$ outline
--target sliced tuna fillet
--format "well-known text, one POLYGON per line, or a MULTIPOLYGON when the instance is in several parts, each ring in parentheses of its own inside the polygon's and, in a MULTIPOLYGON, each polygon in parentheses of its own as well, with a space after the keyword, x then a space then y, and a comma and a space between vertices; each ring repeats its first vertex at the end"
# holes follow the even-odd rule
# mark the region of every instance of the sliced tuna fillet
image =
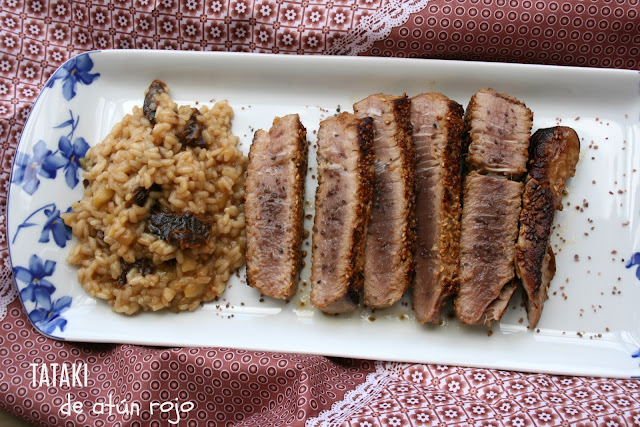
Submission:
POLYGON ((345 112, 321 122, 318 134, 318 185, 315 205, 316 209, 313 232, 312 270, 311 279, 312 287, 310 303, 328 313, 337 313, 351 311, 359 305, 363 282, 364 252, 366 232, 371 208, 374 180, 374 165, 373 130, 371 117, 359 118, 352 114, 345 112))
POLYGON ((482 175, 472 171, 465 179, 463 201, 462 225, 460 247, 460 287, 454 302, 454 307, 457 315, 463 323, 470 324, 483 323, 489 325, 495 320, 499 320, 503 310, 496 300, 507 302, 512 293, 504 290, 505 286, 511 286, 515 275, 514 269, 515 243, 518 236, 518 220, 520 212, 523 183, 509 180, 502 176, 482 175))
POLYGON ((414 188, 415 182, 414 159, 414 150, 411 136, 410 109, 410 100, 405 96, 396 96, 377 94, 370 96, 354 105, 355 114, 360 117, 369 117, 373 118, 375 155, 375 183, 370 222, 366 238, 364 277, 364 304, 373 308, 383 308, 391 306, 400 299, 412 280, 414 239, 415 232, 414 217, 414 188))
POLYGON ((519 236, 516 248, 516 272, 525 290, 524 299, 526 305, 530 328, 535 328, 540 318, 544 303, 547 298, 550 283, 554 276, 556 267, 554 254, 550 242, 552 227, 556 209, 562 209, 561 199, 566 179, 573 176, 575 172, 580 150, 579 138, 573 129, 566 127, 555 127, 539 130, 531 137, 529 172, 523 196, 519 236))
POLYGON ((303 235, 303 198, 307 159, 307 150, 306 131, 297 114, 274 119, 272 128, 267 132, 261 129, 256 132, 250 149, 245 188, 245 207, 247 246, 246 260, 247 270, 247 283, 258 289, 265 295, 281 299, 289 298, 296 292, 301 261, 301 243, 303 235))
POLYGON ((460 168, 461 142, 463 126, 463 107, 440 93, 428 93, 419 95, 411 99, 411 121, 413 128, 413 140, 415 149, 416 189, 416 223, 415 276, 413 286, 413 305, 419 323, 439 323, 441 319, 441 310, 448 297, 456 292, 458 284, 459 251, 462 177, 460 168))

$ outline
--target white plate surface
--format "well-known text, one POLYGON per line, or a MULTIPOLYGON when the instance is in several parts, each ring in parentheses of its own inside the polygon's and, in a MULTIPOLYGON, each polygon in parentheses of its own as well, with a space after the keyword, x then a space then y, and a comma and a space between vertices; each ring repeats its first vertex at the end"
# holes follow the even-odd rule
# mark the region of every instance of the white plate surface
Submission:
MULTIPOLYGON (((92 53, 64 66, 38 98, 18 145, 27 166, 41 170, 34 148, 41 139, 53 156, 64 156, 57 143, 73 129, 72 142, 81 137, 93 146, 134 106, 142 104, 144 90, 155 77, 166 81, 176 102, 211 105, 212 100, 227 99, 235 112, 233 131, 240 137, 242 149, 247 153, 255 128, 269 128, 274 116, 299 113, 313 147, 320 120, 340 110, 351 110, 354 102, 376 92, 414 95, 422 92, 439 91, 465 106, 479 88, 491 87, 521 99, 534 113, 534 129, 562 124, 573 127, 581 138, 582 149, 575 178, 569 180, 564 210, 556 215, 553 243, 558 269, 537 331, 529 330, 519 294, 515 295, 502 321, 491 328, 464 326, 447 314, 443 326, 420 326, 414 319, 408 298, 392 309, 374 312, 364 308, 348 315, 327 316, 309 306, 309 253, 302 274, 301 291, 288 303, 263 298, 244 283, 244 270, 231 279, 221 301, 207 304, 192 313, 155 312, 129 317, 113 313, 106 302, 89 297, 78 283, 75 268, 64 261, 74 241, 59 246, 46 220, 55 208, 63 211, 82 196, 82 183, 70 189, 62 166, 54 179, 45 177, 46 171, 17 181, 19 165, 14 166, 8 209, 8 234, 12 265, 28 269, 34 254, 44 263, 36 273, 55 287, 37 305, 30 293, 28 276, 21 274, 17 281, 25 307, 40 331, 58 339, 174 346, 212 346, 493 368, 537 372, 630 378, 640 376, 640 280, 636 276, 637 265, 626 268, 635 251, 640 251, 639 216, 640 73, 629 71, 465 62, 341 57, 300 57, 246 54, 143 51, 109 51, 92 53), (45 260, 55 261, 55 268, 45 268, 45 260), (40 242, 42 234, 50 235, 49 242, 40 242), (34 192, 33 187, 35 177, 41 182, 34 192), (75 127, 68 123, 71 110, 75 127)), ((312 214, 315 189, 315 149, 311 149, 305 209, 312 214)), ((310 254, 310 237, 303 246, 310 254)), ((313 220, 305 220, 308 230, 313 220)))

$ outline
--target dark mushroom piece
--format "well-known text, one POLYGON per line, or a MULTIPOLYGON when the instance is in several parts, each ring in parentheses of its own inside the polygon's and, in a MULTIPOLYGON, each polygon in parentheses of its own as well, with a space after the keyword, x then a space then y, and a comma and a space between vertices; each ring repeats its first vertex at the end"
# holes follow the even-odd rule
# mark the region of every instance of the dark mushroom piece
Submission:
POLYGON ((120 260, 121 264, 121 272, 120 276, 116 280, 116 284, 120 287, 124 287, 127 283, 127 275, 130 270, 136 267, 142 275, 145 276, 154 272, 155 268, 151 260, 143 258, 142 259, 138 259, 133 263, 128 263, 121 258, 120 260))
POLYGON ((206 142, 202 134, 205 126, 197 119, 200 114, 199 109, 192 108, 192 114, 190 118, 187 122, 183 130, 176 135, 179 141, 187 146, 206 148, 206 142))
POLYGON ((198 219, 192 214, 188 212, 184 214, 172 214, 153 210, 147 222, 145 230, 159 238, 168 242, 182 249, 192 248, 206 245, 209 239, 212 221, 198 219))
POLYGON ((149 189, 139 186, 134 189, 132 198, 125 203, 126 207, 130 207, 134 203, 140 207, 144 206, 151 192, 158 192, 162 191, 162 187, 158 184, 154 183, 149 189))
POLYGON ((165 83, 159 80, 154 80, 149 87, 145 95, 143 106, 143 112, 144 114, 150 122, 152 126, 156 124, 155 117, 157 106, 155 96, 167 92, 167 87, 165 83))

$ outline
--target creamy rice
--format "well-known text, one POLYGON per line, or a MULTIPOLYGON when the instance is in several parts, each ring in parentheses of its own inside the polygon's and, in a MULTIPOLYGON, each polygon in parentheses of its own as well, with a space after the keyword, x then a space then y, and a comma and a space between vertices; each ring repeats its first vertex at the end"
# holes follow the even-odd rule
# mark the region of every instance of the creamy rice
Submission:
POLYGON ((105 140, 88 151, 86 159, 87 171, 84 175, 86 188, 82 200, 73 205, 73 212, 64 215, 65 223, 71 227, 78 241, 68 257, 70 263, 79 266, 78 280, 90 295, 107 300, 116 312, 130 314, 145 310, 157 310, 168 308, 172 311, 191 310, 221 295, 231 274, 244 263, 245 244, 244 179, 247 159, 237 147, 238 138, 231 133, 232 108, 223 100, 210 108, 203 106, 197 111, 188 106, 177 107, 166 92, 155 96, 155 124, 153 128, 142 108, 137 107, 113 128, 105 140), (150 217, 159 211, 182 219, 187 212, 210 228, 209 238, 199 246, 186 247, 149 230, 150 217), (179 138, 193 113, 202 125, 201 138, 207 147, 198 147, 181 143, 179 138))

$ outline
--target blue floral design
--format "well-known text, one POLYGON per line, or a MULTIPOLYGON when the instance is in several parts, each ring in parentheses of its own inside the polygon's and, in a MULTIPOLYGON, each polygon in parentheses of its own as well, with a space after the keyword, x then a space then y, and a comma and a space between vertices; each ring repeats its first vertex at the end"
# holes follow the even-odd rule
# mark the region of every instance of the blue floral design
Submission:
POLYGON ((15 161, 16 166, 12 182, 18 185, 22 185, 24 191, 31 195, 33 195, 40 185, 39 175, 46 178, 55 178, 56 174, 56 169, 51 163, 51 159, 53 155, 52 151, 47 148, 44 141, 40 140, 33 146, 33 156, 26 153, 18 152, 15 161))
POLYGON ((77 173, 80 166, 79 161, 80 159, 84 158, 89 148, 89 144, 82 137, 75 139, 72 145, 69 139, 62 136, 59 142, 59 148, 62 155, 67 161, 64 166, 66 183, 71 188, 75 188, 79 181, 77 173))
POLYGON ((33 155, 20 152, 16 155, 16 166, 13 181, 16 185, 21 185, 28 194, 33 195, 40 185, 38 175, 50 179, 56 179, 58 169, 64 168, 66 185, 73 190, 79 182, 80 159, 84 158, 90 146, 83 137, 73 138, 81 117, 74 117, 73 112, 69 110, 70 118, 53 128, 57 129, 71 127, 69 133, 60 137, 58 143, 58 149, 54 153, 46 147, 46 143, 40 139, 33 147, 33 155))
MULTIPOLYGON (((39 239, 39 243, 48 243, 50 239, 50 234, 52 234, 55 242, 59 247, 63 248, 66 246, 66 242, 72 238, 72 232, 71 227, 67 226, 60 217, 61 211, 55 207, 55 203, 51 209, 45 209, 44 214, 48 217, 43 227, 41 235, 39 239)), ((71 212, 71 208, 67 208, 67 213, 71 212)))
POLYGON ((636 277, 640 280, 640 252, 635 252, 631 257, 627 264, 626 263, 626 268, 628 269, 634 266, 638 266, 635 273, 636 277))
POLYGON ((79 160, 84 158, 89 148, 89 145, 84 138, 80 137, 74 139, 74 133, 79 123, 80 117, 74 118, 72 111, 70 110, 70 119, 55 127, 60 128, 71 127, 70 132, 65 136, 61 136, 58 143, 58 149, 53 155, 46 158, 44 163, 48 170, 56 170, 63 167, 65 174, 65 180, 69 188, 73 189, 79 183, 78 172, 80 165, 79 160))
POLYGON ((42 259, 38 255, 34 254, 30 257, 28 269, 17 265, 13 270, 15 278, 27 284, 25 288, 20 291, 20 295, 23 301, 30 301, 36 303, 36 307, 39 305, 47 309, 51 309, 51 301, 50 297, 55 291, 55 286, 45 278, 51 276, 55 269, 56 261, 48 260, 43 263, 42 259))
POLYGON ((65 99, 69 101, 76 96, 76 86, 80 83, 87 85, 91 84, 101 75, 98 73, 92 73, 90 72, 94 64, 88 53, 84 53, 72 58, 60 67, 47 83, 46 86, 52 88, 57 80, 62 80, 62 93, 65 99))
MULTIPOLYGON (((640 252, 635 252, 631 257, 626 265, 627 270, 628 269, 632 267, 637 266, 635 274, 638 279, 640 280, 640 252)), ((639 351, 637 351, 630 356, 633 358, 640 358, 640 349, 637 350, 639 351)), ((640 377, 631 377, 634 378, 640 378, 640 377)))
POLYGON ((35 309, 29 313, 29 317, 33 324, 45 333, 50 334, 54 332, 57 327, 63 332, 68 321, 59 315, 71 306, 72 298, 68 296, 64 296, 54 301, 49 309, 41 308, 35 309))
POLYGON ((55 270, 56 262, 51 260, 43 261, 38 255, 34 254, 30 257, 28 269, 17 265, 13 270, 14 276, 16 280, 26 283, 28 285, 19 292, 23 303, 32 302, 36 304, 29 313, 29 317, 34 325, 45 333, 52 334, 57 328, 62 332, 66 328, 67 320, 60 315, 71 306, 72 298, 68 296, 64 296, 52 302, 51 296, 55 291, 55 286, 46 278, 52 276, 55 270))
MULTIPOLYGON (((43 212, 46 217, 39 240, 40 243, 48 243, 52 234, 55 244, 62 248, 66 247, 66 242, 72 238, 72 232, 70 227, 64 224, 64 222, 60 217, 61 211, 56 207, 55 203, 51 203, 40 208, 30 214, 22 223, 18 225, 16 232, 11 243, 14 244, 21 229, 37 225, 37 224, 29 221, 37 214, 43 212)), ((73 210, 69 207, 66 212, 70 212, 73 210)))

